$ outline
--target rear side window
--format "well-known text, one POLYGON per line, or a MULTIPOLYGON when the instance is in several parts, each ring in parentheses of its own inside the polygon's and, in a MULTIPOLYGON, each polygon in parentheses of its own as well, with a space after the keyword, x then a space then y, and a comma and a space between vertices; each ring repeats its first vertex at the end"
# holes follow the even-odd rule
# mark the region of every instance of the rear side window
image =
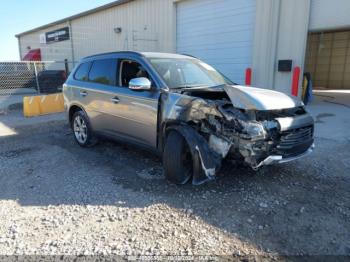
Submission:
POLYGON ((91 69, 89 75, 89 81, 92 82, 108 85, 111 85, 116 86, 117 61, 116 59, 104 59, 102 60, 98 60, 94 61, 91 69))
POLYGON ((88 75, 91 63, 89 62, 85 63, 82 63, 79 67, 74 75, 74 77, 76 80, 83 81, 88 81, 88 75))

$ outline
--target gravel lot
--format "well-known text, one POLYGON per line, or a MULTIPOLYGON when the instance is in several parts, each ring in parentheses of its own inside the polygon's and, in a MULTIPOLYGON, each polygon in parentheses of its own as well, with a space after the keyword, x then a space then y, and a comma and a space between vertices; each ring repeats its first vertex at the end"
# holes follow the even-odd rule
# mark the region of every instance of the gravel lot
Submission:
POLYGON ((226 167, 220 179, 199 187, 189 185, 178 187, 170 184, 164 179, 160 160, 149 153, 132 147, 105 141, 90 150, 78 147, 62 115, 23 121, 19 112, 13 112, 6 116, 0 116, 0 123, 8 124, 11 118, 16 120, 16 134, 11 136, 0 136, 0 255, 24 254, 109 255, 251 255, 266 254, 273 257, 277 255, 324 255, 329 254, 350 255, 350 142, 316 138, 317 149, 314 154, 302 160, 281 166, 270 167, 257 174, 246 168, 226 167))

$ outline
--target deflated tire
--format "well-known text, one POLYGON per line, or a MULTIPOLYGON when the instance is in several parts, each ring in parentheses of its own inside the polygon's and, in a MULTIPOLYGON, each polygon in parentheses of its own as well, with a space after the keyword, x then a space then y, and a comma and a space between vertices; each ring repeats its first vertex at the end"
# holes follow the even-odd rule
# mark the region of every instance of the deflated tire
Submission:
POLYGON ((193 163, 190 150, 185 140, 182 135, 175 131, 170 131, 167 138, 163 154, 163 162, 164 172, 167 179, 171 182, 178 185, 183 185, 187 183, 191 179, 193 170, 193 163))

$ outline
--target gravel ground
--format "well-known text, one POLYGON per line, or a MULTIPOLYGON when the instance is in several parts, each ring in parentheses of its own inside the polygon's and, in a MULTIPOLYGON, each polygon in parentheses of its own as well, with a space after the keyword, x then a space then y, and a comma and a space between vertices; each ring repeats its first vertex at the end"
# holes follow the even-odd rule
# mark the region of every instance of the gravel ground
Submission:
MULTIPOLYGON (((312 156, 286 165, 270 167, 257 174, 246 168, 226 167, 219 179, 210 183, 197 187, 190 185, 180 187, 172 185, 164 179, 160 160, 147 152, 117 143, 102 141, 94 148, 82 149, 75 143, 71 132, 60 116, 56 120, 36 121, 27 126, 24 122, 17 126, 15 136, 0 136, 0 255, 53 255, 230 255, 267 255, 273 257, 279 255, 350 255, 350 143, 316 138, 317 148, 312 156)), ((0 122, 6 123, 11 115, 0 116, 0 122)))

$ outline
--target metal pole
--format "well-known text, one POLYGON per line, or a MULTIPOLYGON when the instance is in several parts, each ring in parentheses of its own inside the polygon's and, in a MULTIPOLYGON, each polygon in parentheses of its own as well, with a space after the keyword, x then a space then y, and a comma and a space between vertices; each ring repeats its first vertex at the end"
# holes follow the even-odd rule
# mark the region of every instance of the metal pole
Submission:
POLYGON ((70 20, 68 22, 70 38, 71 50, 72 62, 73 68, 75 65, 75 55, 74 48, 73 35, 72 24, 70 20))
POLYGON ((68 60, 66 59, 65 58, 64 62, 66 74, 68 76, 69 75, 69 71, 68 60))
POLYGON ((17 39, 18 39, 19 53, 19 59, 21 62, 23 58, 22 55, 22 49, 20 37, 18 35, 17 39))
POLYGON ((37 67, 36 62, 34 62, 34 68, 36 81, 38 94, 40 94, 40 88, 38 76, 37 67))

